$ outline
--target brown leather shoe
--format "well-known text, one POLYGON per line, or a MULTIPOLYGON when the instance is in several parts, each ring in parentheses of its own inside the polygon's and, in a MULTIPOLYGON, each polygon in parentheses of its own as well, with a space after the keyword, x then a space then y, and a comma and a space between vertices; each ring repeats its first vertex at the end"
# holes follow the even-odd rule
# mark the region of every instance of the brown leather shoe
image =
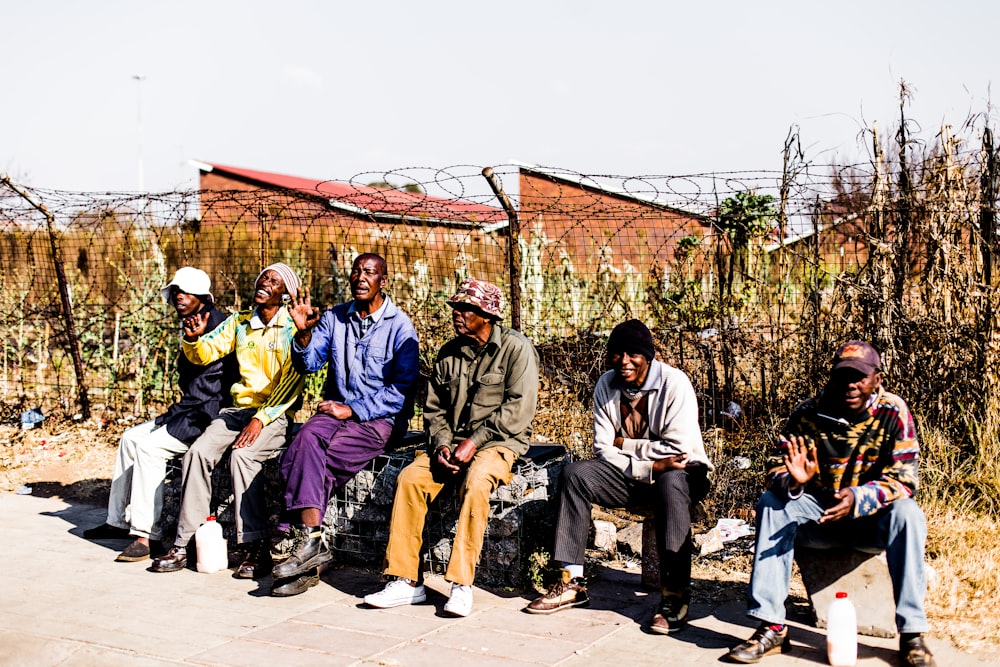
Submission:
POLYGON ((233 576, 236 578, 247 579, 259 579, 265 577, 270 574, 273 566, 269 548, 264 540, 260 540, 250 544, 247 555, 243 561, 236 569, 233 576))
POLYGON ((150 558, 150 549, 149 545, 142 543, 137 539, 131 543, 114 559, 118 562, 139 562, 150 558))
POLYGON ((547 593, 531 602, 523 611, 534 614, 548 614, 573 607, 589 605, 590 600, 587 592, 585 580, 581 578, 571 578, 568 570, 562 569, 560 580, 551 586, 547 593))
POLYGON ((780 652, 784 653, 790 651, 790 643, 788 637, 788 627, 784 626, 779 632, 771 624, 762 623, 749 640, 730 650, 726 657, 729 661, 738 663, 751 664, 759 662, 764 657, 780 652))
POLYGON ((680 594, 663 594, 657 611, 652 620, 650 627, 651 632, 659 634, 668 634, 681 630, 687 625, 690 600, 690 592, 680 594))
POLYGON ((150 570, 157 572, 171 572, 183 570, 187 565, 187 555, 186 548, 174 546, 163 556, 153 560, 150 570))
POLYGON ((901 664, 907 667, 936 667, 936 662, 932 654, 925 644, 922 634, 917 636, 907 641, 901 640, 900 647, 900 658, 901 664))

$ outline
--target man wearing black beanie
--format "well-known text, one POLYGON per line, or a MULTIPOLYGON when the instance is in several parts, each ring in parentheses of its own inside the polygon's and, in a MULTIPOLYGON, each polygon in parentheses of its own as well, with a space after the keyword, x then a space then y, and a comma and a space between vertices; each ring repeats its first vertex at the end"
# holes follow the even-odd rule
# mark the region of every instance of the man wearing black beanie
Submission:
POLYGON ((713 467, 706 454, 698 421, 697 399, 687 374, 655 359, 655 348, 650 330, 640 321, 633 318, 614 327, 607 343, 607 363, 612 368, 601 376, 594 391, 594 459, 571 463, 563 469, 554 556, 562 565, 562 576, 547 593, 524 608, 528 613, 546 614, 589 603, 583 571, 584 554, 590 525, 591 505, 595 503, 605 507, 620 507, 644 504, 651 506, 655 517, 662 592, 661 602, 649 628, 652 632, 665 634, 685 627, 690 599, 691 551, 690 506, 705 496, 709 487, 708 474, 713 467))

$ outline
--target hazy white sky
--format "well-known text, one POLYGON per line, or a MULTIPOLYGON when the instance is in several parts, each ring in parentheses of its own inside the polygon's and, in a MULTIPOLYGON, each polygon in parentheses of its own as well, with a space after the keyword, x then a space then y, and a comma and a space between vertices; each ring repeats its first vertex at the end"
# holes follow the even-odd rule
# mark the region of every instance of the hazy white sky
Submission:
POLYGON ((193 159, 309 177, 347 180, 356 174, 401 168, 500 165, 512 159, 591 174, 672 175, 719 171, 781 169, 781 146, 791 124, 798 124, 808 157, 822 163, 859 157, 858 134, 863 122, 877 120, 883 128, 896 121, 898 81, 903 78, 917 91, 910 113, 931 137, 943 119, 960 125, 969 112, 989 112, 990 80, 998 70, 995 40, 1000 3, 977 1, 722 2, 509 0, 500 2, 383 0, 372 2, 223 0, 7 2, 0 4, 5 61, 3 102, 0 106, 0 172, 34 187, 92 191, 137 190, 138 184, 140 84, 132 78, 140 73, 144 187, 152 192, 197 187, 193 159))

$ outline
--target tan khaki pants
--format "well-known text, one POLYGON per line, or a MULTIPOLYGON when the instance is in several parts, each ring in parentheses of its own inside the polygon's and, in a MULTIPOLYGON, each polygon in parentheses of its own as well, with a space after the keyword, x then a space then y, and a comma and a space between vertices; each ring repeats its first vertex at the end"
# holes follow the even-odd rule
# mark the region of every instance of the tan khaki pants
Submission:
MULTIPOLYGON (((490 510, 489 503, 490 494, 500 485, 508 483, 512 477, 512 467, 518 456, 513 451, 497 446, 477 451, 466 472, 457 476, 460 506, 455 538, 445 577, 450 582, 462 585, 472 585, 482 546, 490 510)), ((401 471, 397 481, 390 526, 390 534, 385 556, 384 573, 389 576, 401 577, 416 581, 420 578, 420 555, 423 529, 428 506, 448 484, 436 481, 432 476, 429 457, 423 452, 418 452, 414 461, 401 471)))

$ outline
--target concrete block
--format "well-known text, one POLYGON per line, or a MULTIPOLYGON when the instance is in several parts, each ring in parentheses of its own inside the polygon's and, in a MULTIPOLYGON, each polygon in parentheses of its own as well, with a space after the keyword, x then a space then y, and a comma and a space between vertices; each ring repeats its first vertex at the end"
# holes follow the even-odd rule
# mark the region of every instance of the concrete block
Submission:
POLYGON ((617 544, 617 528, 613 522, 601 520, 593 520, 594 536, 593 544, 595 549, 607 552, 615 552, 617 544))
POLYGON ((885 554, 871 554, 848 548, 820 549, 796 547, 795 558, 800 570, 803 582, 812 605, 817 628, 826 628, 828 608, 838 591, 847 592, 856 609, 859 634, 876 637, 894 637, 896 633, 894 594, 885 554))

